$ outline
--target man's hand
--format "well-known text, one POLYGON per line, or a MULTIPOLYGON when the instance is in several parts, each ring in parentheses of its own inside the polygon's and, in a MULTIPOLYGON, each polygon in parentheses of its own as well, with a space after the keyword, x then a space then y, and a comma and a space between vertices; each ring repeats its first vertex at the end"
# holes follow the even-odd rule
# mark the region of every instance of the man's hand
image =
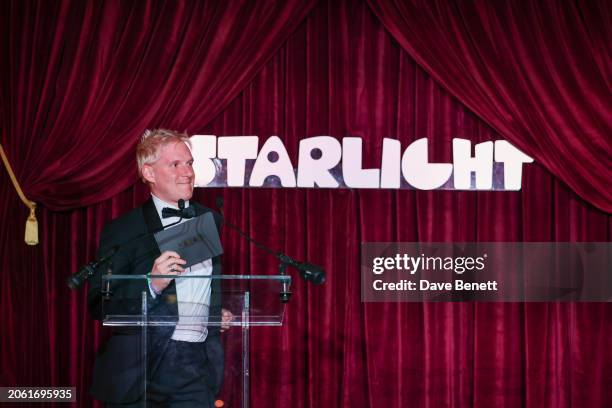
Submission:
POLYGON ((224 332, 228 330, 231 327, 230 324, 234 319, 234 315, 228 310, 224 309, 222 309, 222 317, 221 321, 220 332, 224 332))
MULTIPOLYGON (((181 265, 186 264, 186 261, 182 259, 178 253, 174 251, 164 251, 159 257, 155 259, 151 273, 151 275, 173 275, 180 274, 185 270, 181 265)), ((151 286, 156 293, 161 293, 169 284, 173 278, 153 278, 151 281, 151 286)))

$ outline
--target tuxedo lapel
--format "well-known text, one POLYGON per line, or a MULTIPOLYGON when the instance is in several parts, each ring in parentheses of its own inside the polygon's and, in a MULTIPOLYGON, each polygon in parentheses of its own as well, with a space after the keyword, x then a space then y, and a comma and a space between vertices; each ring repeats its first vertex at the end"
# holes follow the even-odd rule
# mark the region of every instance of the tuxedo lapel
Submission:
POLYGON ((163 229, 163 226, 152 198, 150 197, 143 205, 142 210, 143 208, 143 214, 145 222, 146 223, 148 232, 151 233, 159 231, 163 229))

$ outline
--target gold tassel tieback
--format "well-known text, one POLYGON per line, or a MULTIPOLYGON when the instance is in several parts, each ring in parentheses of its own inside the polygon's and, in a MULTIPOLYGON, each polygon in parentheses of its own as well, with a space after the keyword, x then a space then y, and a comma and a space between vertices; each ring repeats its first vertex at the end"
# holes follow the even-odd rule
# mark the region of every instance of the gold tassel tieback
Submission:
POLYGON ((15 176, 1 144, 0 145, 0 155, 9 175, 14 187, 23 203, 31 210, 26 222, 25 233, 25 242, 29 245, 36 245, 39 243, 38 238, 38 224, 35 212, 36 207, 36 203, 27 199, 24 194, 15 176))
POLYGON ((34 204, 30 209, 30 213, 26 222, 25 235, 25 242, 29 245, 36 245, 39 243, 38 236, 38 224, 37 219, 35 213, 36 203, 31 203, 34 204))

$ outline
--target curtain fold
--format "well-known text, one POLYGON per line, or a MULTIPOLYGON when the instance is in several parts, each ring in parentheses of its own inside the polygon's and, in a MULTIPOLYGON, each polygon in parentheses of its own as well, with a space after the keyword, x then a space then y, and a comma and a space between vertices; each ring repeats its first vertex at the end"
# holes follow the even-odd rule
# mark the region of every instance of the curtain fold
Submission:
POLYGON ((0 98, 3 145, 27 196, 54 210, 64 210, 101 202, 128 188, 137 180, 133 151, 138 137, 146 128, 158 126, 190 131, 197 129, 211 120, 245 87, 258 71, 302 21, 314 4, 315 0, 266 2, 246 1, 157 1, 137 2, 67 1, 15 1, 2 3, 0 53, 3 57, 0 98))
POLYGON ((586 1, 572 2, 557 0, 535 2, 445 1, 420 1, 368 0, 368 4, 394 38, 422 68, 455 97, 509 141, 534 158, 588 202, 606 212, 612 213, 612 190, 609 183, 612 178, 612 116, 612 8, 608 1, 586 1))

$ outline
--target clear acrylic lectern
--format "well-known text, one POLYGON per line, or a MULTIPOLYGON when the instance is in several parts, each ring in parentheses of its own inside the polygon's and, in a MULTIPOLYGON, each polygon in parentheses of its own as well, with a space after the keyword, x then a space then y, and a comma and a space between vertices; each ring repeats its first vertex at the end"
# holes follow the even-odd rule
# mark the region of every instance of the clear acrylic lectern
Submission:
MULTIPOLYGON (((139 374, 143 395, 147 395, 148 380, 154 375, 155 365, 176 330, 187 330, 191 327, 207 326, 208 336, 220 336, 224 357, 223 383, 217 398, 224 408, 249 407, 249 328, 253 326, 282 326, 286 303, 290 294, 291 277, 287 275, 183 275, 176 278, 161 295, 153 295, 149 289, 148 278, 166 278, 170 276, 122 275, 108 275, 102 276, 103 286, 107 288, 103 310, 103 325, 139 338, 140 361, 135 369, 139 374), (188 304, 177 298, 177 286, 185 285, 187 279, 192 279, 194 285, 210 285, 211 290, 209 299, 197 299, 188 304)), ((148 405, 145 398, 144 406, 148 405)))

